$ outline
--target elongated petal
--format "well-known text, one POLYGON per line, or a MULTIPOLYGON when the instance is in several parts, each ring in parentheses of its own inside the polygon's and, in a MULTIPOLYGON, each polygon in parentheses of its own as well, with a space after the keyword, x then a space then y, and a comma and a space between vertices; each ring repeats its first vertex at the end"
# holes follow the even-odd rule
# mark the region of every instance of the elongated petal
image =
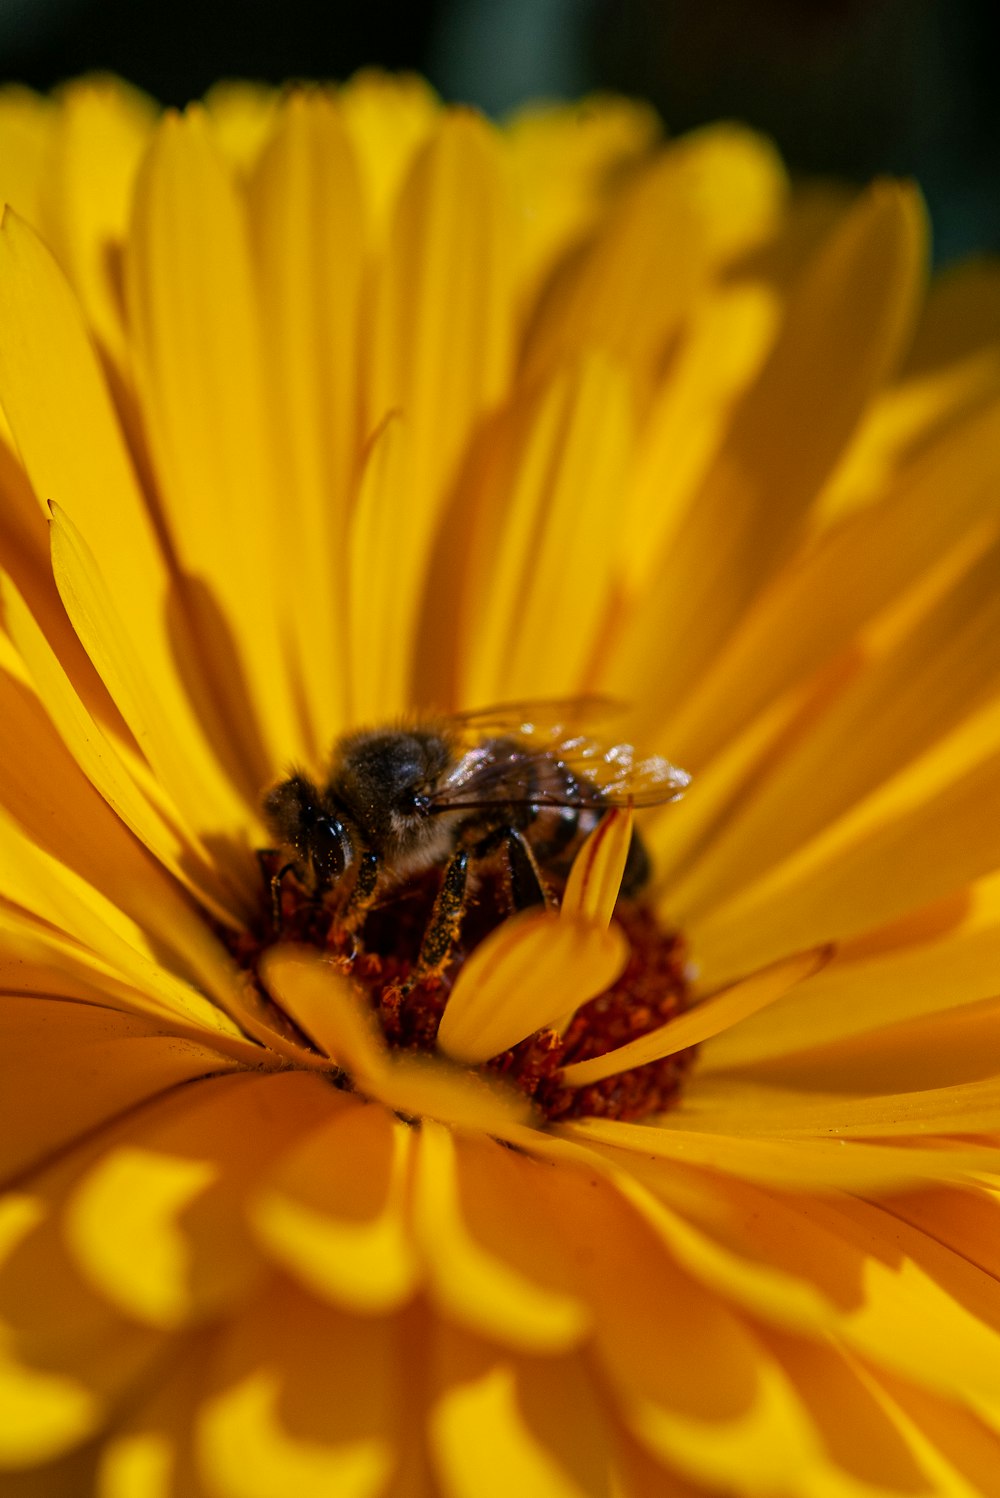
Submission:
MULTIPOLYGON (((34 996, 6 994, 0 997, 0 1028, 11 1071, 6 1085, 9 1117, 0 1148, 0 1176, 6 1179, 44 1160, 47 1154, 151 1097, 198 1076, 229 1070, 236 1062, 207 1046, 180 1039, 153 1021, 90 1005, 34 996), (58 1090, 49 1088, 45 1083, 56 1069, 62 1077, 58 1090)), ((248 1060, 253 1048, 246 1046, 248 1060)))
MULTIPOLYGON (((225 894, 202 846, 184 839, 135 783, 115 745, 98 722, 93 719, 33 617, 8 578, 0 574, 0 598, 5 624, 55 728, 85 774, 111 807, 179 882, 195 888, 203 901, 225 915, 225 894), (197 884, 188 868, 193 858, 200 866, 197 884)), ((175 931, 179 912, 174 909, 175 931)))
POLYGON ((475 1490, 486 1498, 501 1498, 512 1492, 536 1493, 558 1498, 599 1498, 608 1491, 609 1432, 593 1386, 580 1362, 498 1359, 482 1344, 443 1326, 436 1336, 433 1352, 434 1388, 429 1426, 432 1456, 442 1493, 454 1498, 475 1490))
POLYGON ((663 1026, 602 1056, 567 1066, 562 1073, 565 1084, 571 1087, 585 1086, 624 1070, 645 1064, 702 1042, 774 1002, 791 988, 817 971, 823 960, 823 954, 807 953, 770 968, 701 1003, 663 1026))
POLYGON ((172 585, 100 372, 73 299, 47 249, 9 212, 0 231, 0 310, 6 335, 0 342, 0 398, 37 496, 64 506, 113 595, 121 632, 117 654, 127 653, 125 641, 142 642, 142 678, 150 684, 140 706, 134 684, 111 665, 117 655, 90 629, 81 631, 99 672, 108 671, 109 689, 182 812, 195 827, 243 825, 245 814, 220 768, 179 677, 167 625, 172 585))
POLYGON ((78 294, 92 328, 124 379, 128 379, 126 341, 118 280, 120 250, 126 234, 135 174, 155 124, 155 108, 151 99, 115 80, 94 78, 68 86, 62 97, 37 226, 41 228, 78 294))
POLYGON ((406 415, 394 412, 370 440, 348 529, 348 572, 346 582, 348 643, 340 670, 346 677, 352 722, 377 722, 401 713, 408 701, 415 664, 415 612, 419 606, 421 577, 400 566, 400 556, 408 556, 420 544, 418 533, 423 523, 419 506, 401 506, 399 500, 412 478, 412 441, 406 415))
POLYGON ((995 974, 1000 956, 1000 879, 994 876, 975 883, 968 891, 926 908, 902 925, 845 946, 812 982, 801 1003, 780 1001, 770 1014, 717 1037, 703 1052, 702 1065, 708 1069, 764 1063, 770 1058, 858 1038, 861 1047, 865 1033, 934 1015, 992 996, 996 990, 995 974))
MULTIPOLYGON (((9 900, 20 905, 35 918, 39 935, 44 938, 43 921, 54 927, 53 950, 66 935, 97 956, 125 981, 149 996, 151 1010, 162 1016, 173 1012, 179 1020, 185 1020, 222 1035, 240 1033, 215 1002, 211 1002, 188 981, 156 960, 148 931, 98 889, 53 856, 40 849, 5 816, 0 813, 0 885, 9 900)), ((217 991, 219 996, 232 994, 232 983, 227 981, 223 970, 217 991)), ((7 913, 6 920, 13 925, 17 917, 7 913)))
POLYGON ((275 1076, 236 1076, 205 1081, 190 1097, 175 1093, 125 1126, 107 1131, 98 1160, 87 1164, 66 1201, 62 1230, 77 1264, 107 1299, 137 1321, 159 1327, 174 1327, 215 1317, 245 1299, 265 1267, 243 1221, 242 1204, 246 1192, 273 1158, 330 1113, 328 1091, 302 1072, 275 1076))
MULTIPOLYGON (((361 1085, 377 1094, 388 1068, 388 1060, 382 1039, 362 997, 329 962, 323 962, 312 949, 287 945, 269 950, 261 964, 261 975, 265 984, 292 1019, 329 1059, 346 1069, 361 1085)), ((314 1065, 324 1065, 322 1056, 316 1055, 314 1065)))
POLYGON ((561 909, 566 915, 576 915, 607 927, 610 923, 618 897, 633 832, 633 815, 630 807, 627 811, 615 809, 607 813, 575 859, 562 900, 561 909))
POLYGON ((365 402, 365 429, 371 433, 391 411, 401 411, 413 443, 411 487, 405 501, 423 517, 423 536, 407 558, 407 567, 420 575, 431 533, 462 451, 483 412, 499 399, 509 378, 511 358, 511 217, 497 143, 486 124, 465 111, 445 117, 411 165, 394 211, 385 257, 378 276, 370 350, 370 379, 365 402))
POLYGON ((745 1080, 704 1079, 687 1091, 682 1125, 743 1136, 885 1138, 922 1134, 977 1134, 1000 1130, 1000 1078, 992 1074, 981 1080, 957 1086, 926 1087, 884 1094, 866 1092, 859 1096, 756 1084, 745 1080))
POLYGON ((347 1104, 279 1161, 261 1188, 252 1208, 253 1229, 265 1252, 312 1291, 348 1309, 385 1313, 406 1302, 419 1282, 419 1268, 404 1215, 410 1170, 411 1131, 378 1106, 347 1104))
POLYGON ((795 746, 740 812, 734 813, 703 859, 671 892, 677 908, 691 916, 727 897, 870 795, 876 787, 943 737, 992 696, 1000 666, 1000 545, 988 548, 898 644, 856 678, 801 746, 795 746), (796 807, 796 815, 782 815, 779 807, 796 807), (852 752, 852 746, 863 740, 864 754, 852 752))
POLYGON ((215 147, 202 114, 196 110, 183 119, 168 116, 160 126, 137 181, 126 261, 126 287, 137 362, 136 379, 171 535, 189 583, 186 604, 192 609, 220 718, 217 729, 257 790, 286 758, 301 752, 284 645, 289 628, 288 599, 296 583, 287 570, 281 539, 273 436, 265 395, 260 327, 255 314, 253 276, 245 218, 232 176, 215 147))
POLYGON ((592 246, 562 267, 542 304, 528 346, 528 369, 533 374, 559 358, 593 347, 604 348, 646 375, 697 301, 717 257, 722 260, 764 238, 775 219, 785 186, 781 168, 767 142, 738 127, 720 126, 697 132, 667 147, 631 188, 592 246))
MULTIPOLYGON (((499 1235, 487 1246, 470 1233, 462 1206, 462 1175, 453 1140, 445 1129, 426 1122, 421 1134, 414 1187, 414 1227, 422 1249, 431 1291, 446 1313, 509 1345, 534 1352, 562 1351, 579 1343, 588 1327, 586 1308, 562 1287, 510 1261, 499 1235)), ((479 1159, 478 1167, 496 1174, 498 1164, 488 1155, 479 1159)))
MULTIPOLYGON (((560 1126, 559 1133, 564 1139, 723 1171, 740 1179, 789 1190, 816 1192, 838 1189, 857 1192, 887 1190, 930 1182, 970 1182, 995 1166, 996 1150, 983 1147, 947 1149, 903 1147, 866 1142, 864 1136, 856 1142, 839 1138, 818 1138, 808 1132, 786 1140, 777 1129, 769 1134, 688 1127, 681 1121, 660 1127, 591 1118, 560 1126)), ((629 1161, 619 1158, 627 1169, 629 1161)))
POLYGON ((347 1315, 304 1297, 290 1285, 278 1283, 248 1309, 225 1336, 209 1370, 210 1385, 197 1416, 196 1455, 208 1490, 229 1498, 268 1498, 283 1486, 323 1498, 377 1498, 392 1468, 394 1439, 399 1421, 392 1323, 347 1315), (301 1358, 301 1348, 312 1344, 321 1350, 316 1360, 301 1358))
POLYGON ((438 1034, 438 1047, 454 1060, 475 1064, 503 1051, 537 1030, 552 1024, 610 985, 624 966, 629 951, 621 929, 613 925, 604 930, 590 922, 545 911, 525 911, 507 921, 477 948, 466 962, 450 996, 438 1034))
POLYGON ((537 389, 531 388, 486 438, 466 505, 470 533, 460 575, 466 614, 475 616, 478 625, 463 649, 461 693, 472 704, 514 697, 565 693, 567 685, 583 685, 609 601, 615 550, 608 542, 607 496, 623 488, 633 438, 628 383, 622 371, 602 357, 593 355, 559 367, 537 389))
POLYGON ((825 534, 798 562, 780 575, 753 614, 711 664, 670 726, 671 750, 684 763, 698 765, 768 701, 806 674, 957 543, 984 516, 999 463, 1000 408, 995 401, 948 432, 913 459, 877 505, 865 507, 825 534), (939 503, 944 485, 950 494, 949 505, 939 503), (843 588, 843 578, 851 577, 851 588, 843 588))
POLYGON ((999 721, 992 705, 970 719, 945 740, 749 890, 689 926, 707 981, 721 981, 753 963, 771 960, 784 951, 814 942, 856 936, 948 894, 995 869, 995 852, 990 833, 1000 788, 999 721))
MULTIPOLYGON (((348 722, 343 670, 345 653, 343 596, 356 569, 347 567, 346 518, 361 456, 361 418, 358 387, 361 285, 367 228, 360 171, 343 118, 330 97, 318 92, 313 95, 296 94, 283 105, 270 138, 255 167, 248 195, 251 240, 260 291, 267 399, 275 417, 276 447, 284 478, 280 549, 296 560, 286 597, 295 637, 296 669, 303 682, 321 684, 321 690, 307 692, 311 752, 319 755, 348 722)), ((375 559, 368 557, 362 576, 374 577, 375 559)), ((398 706, 386 700, 375 710, 384 716, 398 706)), ((371 617, 382 617, 373 602, 371 617)))
POLYGON ((657 570, 657 604, 640 613, 614 670, 629 699, 641 697, 641 682, 656 679, 658 701, 675 701, 698 677, 760 587, 770 577, 878 383, 897 360, 911 330, 923 274, 924 228, 919 205, 912 192, 890 183, 870 189, 831 236, 790 299, 784 326, 762 371, 737 408, 731 428, 680 529, 667 548, 657 570), (662 641, 683 641, 684 648, 663 655, 662 641), (821 368, 814 356, 821 327, 824 355, 821 368))

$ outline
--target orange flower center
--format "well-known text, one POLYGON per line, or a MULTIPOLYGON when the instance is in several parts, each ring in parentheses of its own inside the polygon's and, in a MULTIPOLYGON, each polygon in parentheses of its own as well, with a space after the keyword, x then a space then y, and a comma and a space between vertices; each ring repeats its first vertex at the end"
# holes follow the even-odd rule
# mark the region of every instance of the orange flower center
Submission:
MULTIPOLYGON (((621 901, 615 912, 632 949, 626 967, 614 984, 578 1009, 563 1031, 544 1028, 485 1063, 485 1070, 498 1074, 527 1094, 547 1119, 554 1121, 591 1116, 633 1121, 670 1107, 694 1059, 695 1046, 580 1088, 566 1086, 562 1068, 602 1055, 668 1023, 688 1006, 685 947, 680 936, 661 927, 651 909, 643 903, 621 901)), ((282 881, 280 930, 275 927, 268 880, 264 881, 260 914, 251 929, 226 940, 237 961, 255 976, 262 954, 279 940, 310 945, 329 955, 366 993, 390 1048, 431 1052, 454 981, 465 959, 510 913, 505 884, 497 874, 485 871, 464 915, 459 942, 445 973, 412 981, 441 876, 439 870, 431 870, 389 891, 367 915, 358 933, 347 933, 338 925, 335 902, 315 899, 290 875, 282 881)))

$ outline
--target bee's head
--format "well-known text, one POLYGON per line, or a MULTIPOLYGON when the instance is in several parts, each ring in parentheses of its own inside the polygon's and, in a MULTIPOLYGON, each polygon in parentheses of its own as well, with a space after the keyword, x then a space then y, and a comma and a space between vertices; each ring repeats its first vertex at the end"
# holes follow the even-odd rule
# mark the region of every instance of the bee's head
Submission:
POLYGON ((334 806, 329 803, 315 785, 298 772, 272 788, 265 797, 263 805, 271 829, 281 842, 290 845, 302 859, 310 864, 318 887, 325 888, 336 882, 353 859, 354 848, 349 829, 334 806))
POLYGON ((343 741, 328 786, 329 795, 355 819, 369 843, 385 854, 407 847, 426 835, 430 796, 448 760, 448 745, 434 732, 400 730, 384 732, 365 732, 343 741))

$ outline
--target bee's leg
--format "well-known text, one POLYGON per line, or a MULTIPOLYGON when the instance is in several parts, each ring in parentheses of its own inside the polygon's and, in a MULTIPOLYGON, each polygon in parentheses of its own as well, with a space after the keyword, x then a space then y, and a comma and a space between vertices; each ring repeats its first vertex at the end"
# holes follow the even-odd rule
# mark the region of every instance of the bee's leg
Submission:
POLYGON ((440 975, 446 967, 457 942, 466 905, 466 893, 470 855, 467 849, 459 849, 449 861, 425 931, 416 965, 402 987, 404 996, 423 979, 440 975))
POLYGON ((511 897, 514 909, 519 911, 538 905, 552 908, 556 904, 545 885, 536 859, 528 841, 520 830, 510 827, 500 829, 497 842, 505 844, 510 874, 511 897))
POLYGON ((273 849, 260 849, 257 854, 262 874, 270 889, 272 924, 275 935, 280 937, 283 925, 283 917, 281 897, 283 882, 288 873, 300 870, 297 860, 288 861, 274 873, 269 873, 267 860, 280 850, 273 849))
POLYGON ((362 854, 358 862, 358 872, 347 899, 337 917, 336 924, 338 929, 346 933, 355 933, 363 923, 376 897, 380 867, 377 855, 369 851, 362 854))
POLYGON ((639 895, 649 881, 652 871, 649 855, 638 829, 633 830, 622 878, 620 893, 622 898, 631 899, 639 895))

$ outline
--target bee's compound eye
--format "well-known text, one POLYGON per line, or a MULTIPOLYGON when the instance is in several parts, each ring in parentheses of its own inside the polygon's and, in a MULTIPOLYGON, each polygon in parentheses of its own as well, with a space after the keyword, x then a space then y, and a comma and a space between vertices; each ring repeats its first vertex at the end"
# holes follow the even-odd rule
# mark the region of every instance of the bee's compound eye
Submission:
POLYGON ((317 821, 310 834, 310 854, 315 873, 323 882, 332 882, 338 879, 344 871, 349 859, 350 847, 344 827, 340 821, 329 817, 323 817, 317 821))

